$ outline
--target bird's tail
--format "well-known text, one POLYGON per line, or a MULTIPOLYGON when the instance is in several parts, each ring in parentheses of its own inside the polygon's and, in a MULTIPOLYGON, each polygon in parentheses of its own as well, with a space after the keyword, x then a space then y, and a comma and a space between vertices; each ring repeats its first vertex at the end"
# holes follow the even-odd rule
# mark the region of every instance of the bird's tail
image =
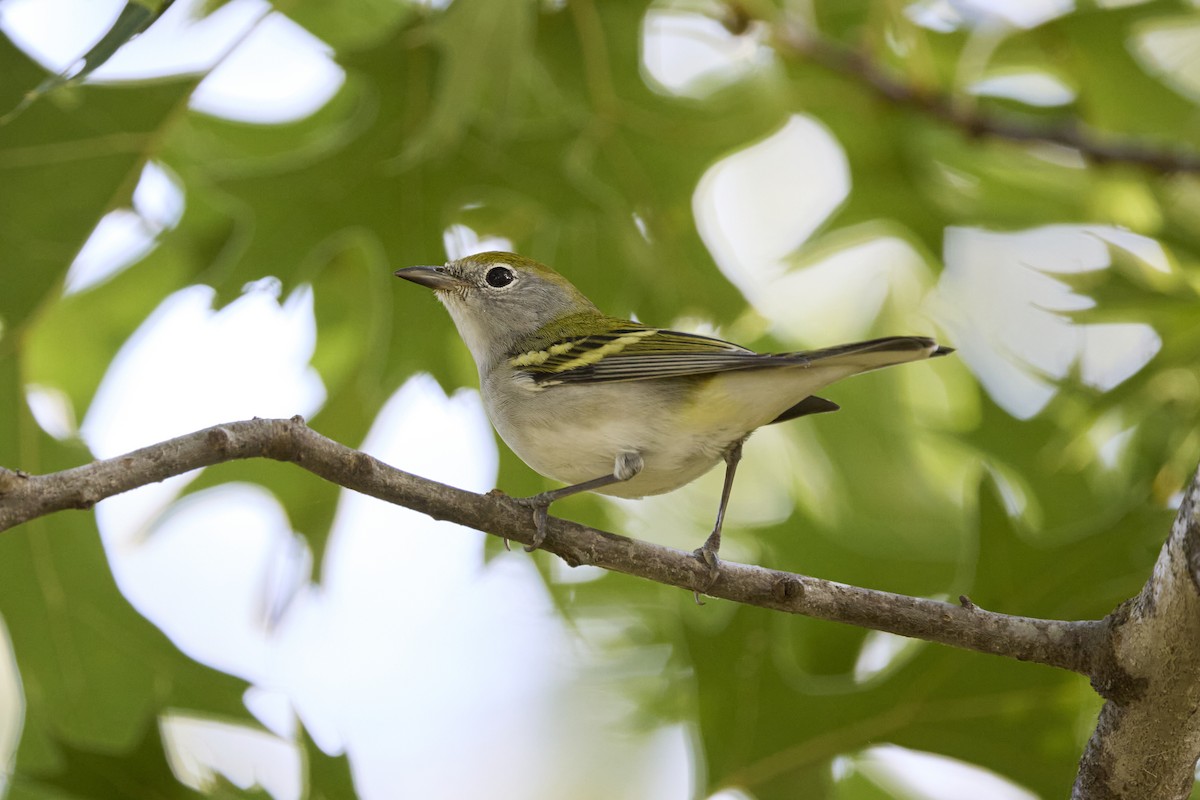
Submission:
POLYGON ((710 383, 705 404, 715 408, 735 409, 728 414, 750 421, 747 430, 773 422, 780 422, 811 414, 837 410, 837 405, 815 394, 833 383, 853 375, 885 367, 949 354, 953 350, 938 345, 931 337, 897 336, 835 346, 817 350, 760 356, 752 368, 724 373, 723 377, 710 383))
MULTIPOLYGON (((940 346, 932 339, 926 337, 902 336, 884 338, 835 346, 818 350, 780 354, 779 358, 793 360, 800 366, 812 368, 814 378, 818 372, 831 373, 827 379, 813 382, 818 385, 826 385, 847 376, 902 363, 947 355, 953 352, 953 348, 940 346)), ((840 409, 837 404, 817 396, 811 395, 778 414, 771 422, 778 423, 813 414, 832 412, 840 409)))
POLYGON ((784 358, 790 358, 816 366, 836 366, 848 368, 851 373, 859 373, 897 364, 944 356, 954 352, 953 348, 941 346, 931 338, 914 336, 893 336, 808 351, 784 354, 784 358))

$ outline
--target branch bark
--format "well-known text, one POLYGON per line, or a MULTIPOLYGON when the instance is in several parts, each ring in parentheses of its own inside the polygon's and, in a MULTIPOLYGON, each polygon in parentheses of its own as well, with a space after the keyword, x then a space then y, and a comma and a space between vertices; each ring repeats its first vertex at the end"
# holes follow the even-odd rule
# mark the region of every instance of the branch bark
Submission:
MULTIPOLYGON (((705 591, 711 596, 749 605, 855 625, 966 649, 1059 667, 1087 675, 1107 702, 1081 762, 1074 798, 1186 798, 1190 792, 1200 739, 1200 470, 1190 485, 1170 537, 1144 590, 1103 620, 1057 621, 1006 615, 983 610, 963 597, 959 605, 873 590, 761 567, 724 562, 717 581, 705 591)), ((215 426, 115 457, 56 473, 35 475, 0 468, 0 531, 57 511, 90 508, 102 499, 202 467, 233 460, 264 457, 293 463, 340 486, 427 514, 522 543, 532 541, 533 522, 529 508, 498 492, 480 495, 415 476, 319 435, 297 417, 290 419, 256 419, 215 426)), ((709 572, 692 554, 551 517, 543 547, 573 566, 588 564, 688 590, 703 588, 709 572)))
POLYGON ((1106 800, 1120 798, 1187 798, 1191 794, 1200 747, 1200 470, 1187 490, 1169 537, 1163 547, 1152 574, 1139 595, 1118 608, 1109 618, 1113 677, 1121 684, 1102 708, 1095 730, 1083 755, 1072 796, 1078 800, 1106 800))

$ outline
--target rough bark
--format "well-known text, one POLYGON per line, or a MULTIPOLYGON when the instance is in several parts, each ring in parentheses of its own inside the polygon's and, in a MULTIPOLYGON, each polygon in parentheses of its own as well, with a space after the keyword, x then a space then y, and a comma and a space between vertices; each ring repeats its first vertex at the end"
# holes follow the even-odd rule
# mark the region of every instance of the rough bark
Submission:
POLYGON ((1140 594, 1118 608, 1108 619, 1107 655, 1096 660, 1093 681, 1107 699, 1083 756, 1072 796, 1081 800, 1105 800, 1120 798, 1187 798, 1191 793, 1200 745, 1200 491, 1200 471, 1188 488, 1172 529, 1150 577, 1140 594))

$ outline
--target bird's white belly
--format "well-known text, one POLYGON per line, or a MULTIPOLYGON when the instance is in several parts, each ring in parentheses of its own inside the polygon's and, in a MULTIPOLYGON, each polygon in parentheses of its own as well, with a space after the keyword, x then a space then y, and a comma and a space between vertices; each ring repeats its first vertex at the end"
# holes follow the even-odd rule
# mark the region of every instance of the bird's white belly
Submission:
POLYGON ((621 386, 551 387, 544 390, 494 393, 486 404, 490 419, 505 442, 528 465, 541 474, 569 485, 612 474, 617 457, 623 453, 639 453, 644 467, 633 479, 597 490, 602 493, 623 497, 640 497, 670 491, 698 478, 720 462, 728 445, 745 435, 746 431, 709 430, 683 433, 690 429, 662 411, 661 397, 641 396, 641 387, 627 383, 621 386), (509 403, 504 413, 497 413, 496 403, 509 403))
POLYGON ((658 429, 639 421, 612 420, 604 423, 578 427, 549 426, 535 429, 509 443, 518 456, 538 472, 567 484, 577 483, 613 473, 616 460, 621 453, 638 453, 643 461, 643 468, 633 479, 597 490, 602 493, 624 497, 639 497, 667 492, 686 484, 708 471, 721 460, 723 447, 714 447, 711 441, 689 441, 664 437, 658 429))

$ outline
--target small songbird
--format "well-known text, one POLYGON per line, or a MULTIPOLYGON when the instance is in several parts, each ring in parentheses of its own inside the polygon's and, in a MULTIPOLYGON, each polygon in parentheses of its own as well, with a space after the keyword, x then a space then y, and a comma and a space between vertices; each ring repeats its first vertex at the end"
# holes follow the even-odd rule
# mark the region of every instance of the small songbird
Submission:
POLYGON ((566 279, 544 264, 507 252, 484 252, 436 266, 415 266, 397 270, 395 276, 429 287, 448 310, 478 369, 485 412, 501 437, 526 464, 543 475, 570 485, 521 500, 534 510, 535 533, 530 551, 544 542, 548 509, 553 501, 587 490, 631 499, 668 492, 697 479, 722 460, 728 465, 713 532, 695 554, 709 568, 709 587, 719 572, 718 550, 724 517, 743 443, 760 426, 838 409, 837 405, 813 394, 837 380, 878 368, 945 355, 953 351, 924 336, 889 337, 804 352, 762 354, 716 338, 653 327, 605 315, 566 279))

